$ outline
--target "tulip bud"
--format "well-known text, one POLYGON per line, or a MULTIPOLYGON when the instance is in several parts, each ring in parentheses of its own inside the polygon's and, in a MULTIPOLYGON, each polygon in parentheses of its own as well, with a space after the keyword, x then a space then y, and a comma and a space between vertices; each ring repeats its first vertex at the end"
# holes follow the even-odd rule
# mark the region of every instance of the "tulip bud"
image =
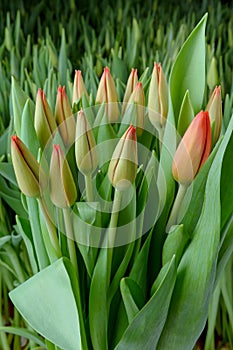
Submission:
POLYGON ((165 125, 168 112, 168 88, 165 76, 164 75, 161 64, 155 62, 149 87, 148 100, 148 115, 151 122, 154 126, 162 127, 165 125))
POLYGON ((75 70, 75 74, 74 81, 73 90, 72 105, 78 101, 82 96, 84 93, 88 100, 89 97, 84 83, 81 70, 75 70))
POLYGON ((76 128, 74 117, 73 118, 71 107, 66 92, 65 87, 59 86, 58 89, 56 102, 55 109, 55 119, 59 127, 59 131, 63 141, 65 145, 70 146, 74 143, 75 137, 75 126, 76 128))
POLYGON ((130 107, 130 104, 135 103, 136 105, 136 120, 137 134, 139 137, 142 133, 144 128, 145 116, 145 97, 143 88, 141 82, 138 82, 135 87, 132 94, 131 95, 128 102, 128 106, 130 107))
POLYGON ((47 178, 44 172, 41 168, 39 164, 33 155, 23 142, 15 135, 11 137, 11 148, 12 162, 19 188, 26 196, 33 197, 40 197, 40 194, 46 189, 47 185, 47 178))
POLYGON ((96 168, 98 164, 97 153, 96 148, 96 144, 93 133, 85 115, 83 111, 84 110, 80 110, 77 115, 76 138, 75 144, 75 148, 76 162, 79 169, 84 175, 88 175, 92 173, 96 168))
POLYGON ((222 111, 221 92, 221 88, 220 86, 216 86, 210 98, 206 107, 206 111, 208 111, 210 119, 213 137, 213 143, 214 145, 217 141, 219 137, 221 131, 222 123, 222 111))
POLYGON ((117 102, 117 92, 115 84, 108 67, 105 67, 98 87, 96 98, 96 103, 106 103, 106 113, 109 121, 112 123, 116 122, 118 119, 118 114, 119 114, 117 102))
POLYGON ((73 177, 68 163, 60 146, 61 145, 53 145, 53 150, 51 158, 50 167, 50 193, 51 199, 54 205, 58 207, 63 208, 69 207, 73 205, 77 197, 77 192, 73 177))
POLYGON ((35 118, 34 120, 35 128, 39 142, 43 149, 46 145, 48 141, 53 134, 57 127, 56 122, 46 98, 44 91, 41 89, 39 89, 37 94, 35 112, 35 118))
POLYGON ((189 185, 207 159, 210 153, 211 149, 211 133, 210 120, 208 112, 200 111, 196 116, 191 123, 185 133, 175 153, 173 161, 172 168, 173 177, 181 184, 189 185))
POLYGON ((128 79, 124 96, 123 101, 122 115, 123 114, 124 114, 126 106, 127 106, 127 102, 128 102, 131 95, 138 81, 137 70, 137 69, 132 68, 130 75, 128 79))
POLYGON ((114 187, 119 190, 123 190, 130 186, 134 182, 136 177, 138 160, 137 151, 136 129, 132 124, 123 135, 119 141, 113 153, 112 158, 109 165, 108 171, 108 175, 111 182, 114 187))

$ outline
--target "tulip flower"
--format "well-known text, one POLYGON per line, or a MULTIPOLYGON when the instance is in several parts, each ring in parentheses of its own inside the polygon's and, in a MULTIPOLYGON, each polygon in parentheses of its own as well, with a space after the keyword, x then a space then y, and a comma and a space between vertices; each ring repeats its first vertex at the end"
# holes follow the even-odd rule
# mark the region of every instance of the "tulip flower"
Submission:
POLYGON ((48 103, 44 92, 42 89, 39 89, 37 94, 35 111, 35 115, 34 122, 35 128, 40 145, 43 149, 45 147, 50 138, 53 134, 57 127, 54 116, 48 103))
POLYGON ((221 88, 220 86, 216 86, 210 98, 206 107, 206 111, 210 112, 209 113, 212 131, 213 139, 213 143, 214 145, 217 141, 219 137, 221 131, 222 123, 222 111, 221 92, 221 88))
POLYGON ((138 81, 137 69, 132 68, 130 75, 128 79, 124 96, 123 101, 122 115, 123 114, 124 114, 126 106, 127 106, 127 102, 128 102, 131 95, 138 81))
POLYGON ((109 165, 108 172, 108 176, 112 184, 115 188, 119 190, 123 190, 130 186, 134 182, 136 177, 138 160, 137 151, 136 128, 131 124, 119 141, 113 153, 112 158, 109 165))
POLYGON ((96 144, 93 133, 86 117, 83 111, 84 110, 80 110, 77 115, 77 119, 75 148, 76 162, 79 169, 84 175, 88 175, 92 173, 96 168, 98 164, 97 153, 96 148, 96 144))
POLYGON ((96 98, 96 103, 106 103, 106 113, 109 121, 112 123, 116 122, 118 119, 119 109, 118 111, 117 97, 117 93, 115 84, 108 67, 105 67, 98 88, 96 98))
POLYGON ((12 162, 19 188, 26 196, 33 197, 40 197, 41 193, 46 189, 47 185, 47 178, 44 172, 41 168, 39 164, 31 152, 21 140, 15 135, 11 137, 11 148, 12 162))
POLYGON ((72 105, 78 101, 82 96, 84 94, 87 98, 88 99, 89 97, 84 83, 81 70, 75 70, 75 74, 74 81, 73 90, 72 105))
POLYGON ((66 93, 65 87, 59 86, 58 89, 56 102, 55 109, 55 119, 59 127, 59 131, 63 141, 65 145, 70 146, 74 143, 75 137, 75 120, 72 114, 71 106, 70 105, 67 94, 66 93))
POLYGON ((136 104, 136 120, 137 134, 139 137, 142 133, 144 128, 145 116, 145 97, 143 88, 141 82, 138 82, 135 87, 129 99, 128 104, 128 109, 130 106, 130 104, 136 104))
POLYGON ((53 145, 53 150, 50 163, 50 196, 52 201, 55 206, 62 208, 66 208, 71 206, 75 201, 77 197, 77 192, 73 177, 68 163, 60 146, 61 145, 53 145))
POLYGON ((210 153, 211 149, 211 131, 209 114, 208 112, 200 111, 196 116, 191 123, 185 133, 175 153, 173 161, 172 168, 173 177, 181 184, 189 185, 191 182, 207 159, 210 153))
POLYGON ((154 62, 154 67, 152 73, 151 81, 149 86, 148 101, 148 115, 151 122, 154 126, 160 128, 165 125, 168 112, 168 88, 165 76, 164 75, 161 64, 154 62))

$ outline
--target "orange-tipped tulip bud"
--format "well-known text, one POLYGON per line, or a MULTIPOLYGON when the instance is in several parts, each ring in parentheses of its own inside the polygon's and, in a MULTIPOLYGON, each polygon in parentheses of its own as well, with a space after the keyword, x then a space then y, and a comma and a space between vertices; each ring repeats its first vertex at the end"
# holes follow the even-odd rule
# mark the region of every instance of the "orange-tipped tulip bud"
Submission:
POLYGON ((41 168, 39 164, 33 155, 23 142, 15 134, 11 139, 11 149, 12 161, 18 185, 20 189, 26 196, 33 197, 40 197, 41 193, 46 189, 47 185, 47 178, 44 172, 41 168))
POLYGON ((191 123, 185 133, 175 153, 172 166, 172 170, 173 176, 175 180, 182 184, 186 185, 190 184, 200 169, 207 159, 210 153, 211 149, 211 131, 210 120, 208 112, 200 111, 196 116, 191 123))
POLYGON ((128 102, 128 106, 130 107, 130 104, 136 104, 136 120, 137 134, 139 137, 142 133, 144 128, 145 118, 145 97, 143 88, 141 82, 138 82, 135 87, 132 94, 131 95, 128 102))
POLYGON ((160 63, 155 62, 149 87, 148 100, 148 115, 150 120, 153 125, 161 128, 165 125, 168 112, 168 87, 167 82, 160 63))
POLYGON ((118 119, 119 112, 118 108, 117 99, 117 93, 115 84, 108 67, 105 67, 98 88, 96 98, 96 103, 106 103, 106 113, 109 121, 112 123, 116 122, 118 119))
POLYGON ((61 145, 53 145, 53 150, 51 158, 50 167, 50 196, 52 201, 54 205, 61 208, 65 208, 69 207, 73 205, 77 197, 77 192, 73 177, 68 163, 60 146, 61 145))
POLYGON ((48 103, 44 92, 42 89, 39 89, 37 94, 35 112, 35 117, 34 122, 35 128, 40 145, 43 149, 45 147, 48 141, 53 134, 57 127, 54 116, 48 103))
POLYGON ((72 105, 78 101, 83 95, 84 94, 87 98, 88 99, 89 97, 84 83, 81 70, 75 70, 75 72, 74 83, 73 88, 72 105))
POLYGON ((131 95, 138 81, 137 69, 132 68, 130 75, 128 79, 124 96, 123 101, 122 115, 123 114, 124 114, 126 106, 127 106, 127 102, 128 102, 131 95))
POLYGON ((208 102, 206 109, 209 113, 212 131, 213 137, 213 143, 215 144, 217 141, 219 137, 221 131, 222 123, 222 110, 221 91, 221 86, 216 86, 208 102))
POLYGON ((97 155, 96 144, 93 133, 86 117, 83 111, 84 110, 80 110, 77 115, 76 138, 75 144, 75 148, 76 162, 79 169, 84 175, 90 175, 96 168, 98 164, 98 159, 97 155))
POLYGON ((66 92, 65 87, 59 86, 58 89, 56 102, 55 109, 55 119, 58 125, 59 131, 63 141, 65 145, 70 146, 74 143, 75 139, 75 126, 76 128, 74 116, 73 118, 71 107, 66 92))
POLYGON ((136 177, 138 164, 137 147, 136 129, 132 124, 123 135, 119 141, 113 153, 112 158, 109 165, 108 171, 108 175, 110 180, 112 184, 116 189, 121 190, 127 189, 130 185, 134 183, 136 177))

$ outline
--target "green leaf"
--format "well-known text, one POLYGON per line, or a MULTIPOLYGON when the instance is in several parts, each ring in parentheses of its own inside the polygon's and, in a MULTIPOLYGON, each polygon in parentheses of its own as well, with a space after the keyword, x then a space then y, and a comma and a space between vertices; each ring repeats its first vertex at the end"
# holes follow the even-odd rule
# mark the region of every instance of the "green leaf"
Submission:
POLYGON ((155 349, 164 325, 167 315, 173 289, 175 283, 176 275, 175 258, 173 258, 167 267, 166 273, 164 273, 163 277, 158 286, 158 287, 150 299, 144 307, 139 311, 135 317, 129 325, 119 343, 114 350, 124 350, 133 349, 137 350, 146 349, 155 349))
POLYGON ((206 185, 204 202, 200 218, 195 229, 192 240, 185 252, 178 267, 177 279, 172 298, 168 316, 163 332, 158 345, 158 350, 167 349, 171 350, 176 349, 185 350, 193 348, 205 325, 207 317, 210 298, 212 292, 215 279, 216 269, 220 239, 220 223, 221 215, 220 192, 221 169, 225 151, 232 135, 233 125, 233 119, 217 152, 217 153, 210 169, 206 185))
POLYGON ((218 150, 222 140, 222 138, 215 146, 206 162, 198 173, 191 185, 189 187, 186 193, 178 213, 178 220, 177 218, 178 223, 182 223, 184 227, 184 234, 192 237, 194 230, 200 216, 204 200, 203 196, 209 171, 218 150), (192 214, 195 213, 195 215, 192 214))
MULTIPOLYGON (((233 142, 233 138, 232 136, 225 152, 222 166, 221 181, 221 228, 223 228, 229 219, 233 212, 233 165, 232 158, 233 142)), ((231 120, 232 125, 232 121, 233 117, 231 120)))
POLYGON ((63 29, 62 28, 61 45, 59 54, 59 58, 58 67, 60 81, 58 82, 62 85, 65 85, 68 90, 67 81, 67 60, 66 45, 65 30, 63 29))
POLYGON ((39 144, 34 126, 34 119, 35 107, 33 102, 29 99, 27 99, 22 113, 21 130, 20 138, 30 150, 35 157, 36 159, 38 154, 39 144))
POLYGON ((189 90, 194 112, 196 113, 200 110, 202 105, 205 87, 205 30, 207 18, 207 14, 205 14, 201 20, 193 30, 185 42, 180 51, 172 68, 170 80, 170 91, 175 118, 177 124, 180 108, 186 91, 189 90))
POLYGON ((135 281, 130 278, 124 278, 121 280, 120 287, 122 296, 126 311, 129 323, 131 323, 133 319, 142 307, 143 307, 144 303, 144 296, 142 291, 135 281))
POLYGON ((29 218, 31 218, 30 222, 33 241, 34 246, 38 262, 39 268, 40 269, 42 269, 49 265, 49 260, 44 242, 42 233, 40 225, 39 210, 37 200, 34 198, 27 197, 26 199, 28 208, 29 218))
POLYGON ((89 276, 91 277, 93 272, 98 251, 98 247, 100 242, 101 236, 101 218, 100 207, 98 203, 82 202, 78 202, 76 205, 77 212, 73 217, 73 226, 76 228, 74 233, 75 237, 75 241, 78 242, 78 247, 82 256, 89 276))
POLYGON ((18 186, 17 183, 16 179, 15 174, 12 163, 0 162, 0 174, 13 184, 13 185, 18 186))
POLYGON ((34 274, 36 274, 38 271, 37 261, 35 256, 35 252, 33 244, 33 240, 29 220, 16 216, 16 221, 18 230, 20 234, 21 234, 27 249, 27 252, 29 257, 30 263, 33 273, 34 274))
POLYGON ((188 237, 184 235, 183 230, 183 225, 178 225, 172 227, 170 232, 169 232, 164 244, 163 249, 162 260, 164 265, 169 261, 170 261, 173 255, 177 256, 176 257, 176 263, 178 264, 181 258, 184 248, 187 243, 187 239, 188 237))
POLYGON ((11 94, 13 110, 14 126, 14 128, 17 134, 20 135, 21 131, 21 118, 24 106, 28 98, 27 94, 22 90, 18 83, 16 79, 12 76, 11 87, 11 94))
POLYGON ((3 332, 20 336, 30 340, 44 348, 45 347, 45 343, 42 340, 36 333, 29 330, 25 328, 22 328, 10 326, 5 326, 1 327, 0 328, 0 332, 3 332))
POLYGON ((60 259, 32 277, 11 292, 10 297, 16 307, 33 329, 53 343, 64 349, 75 350, 82 349, 78 312, 70 278, 64 263, 64 259, 60 259))
POLYGON ((178 119, 178 123, 177 130, 180 137, 182 137, 190 124, 194 117, 194 113, 192 105, 189 94, 189 90, 187 90, 185 94, 182 102, 178 119))

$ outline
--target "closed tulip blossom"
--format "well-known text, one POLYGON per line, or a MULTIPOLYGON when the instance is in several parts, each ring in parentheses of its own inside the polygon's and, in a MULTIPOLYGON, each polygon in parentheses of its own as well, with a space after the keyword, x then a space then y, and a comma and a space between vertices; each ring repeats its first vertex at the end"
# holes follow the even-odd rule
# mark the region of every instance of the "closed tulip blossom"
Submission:
POLYGON ((52 135, 55 131, 57 127, 55 119, 50 107, 47 101, 46 96, 43 90, 42 89, 38 89, 37 97, 36 100, 35 115, 34 122, 35 128, 39 142, 41 147, 44 148, 52 135))
POLYGON ((106 112, 109 122, 113 123, 117 122, 119 113, 117 101, 118 100, 117 96, 117 92, 115 84, 110 72, 110 69, 107 67, 105 67, 99 84, 96 96, 96 103, 106 103, 106 112))
POLYGON ((17 135, 13 135, 11 139, 11 149, 12 161, 18 185, 20 189, 26 196, 33 197, 40 197, 42 192, 46 189, 47 185, 47 178, 44 172, 35 158, 31 152, 26 146, 18 137, 17 135))
POLYGON ((83 111, 84 110, 80 110, 77 115, 76 138, 75 144, 75 148, 76 162, 79 169, 83 175, 91 175, 96 168, 98 164, 97 153, 96 148, 96 144, 93 133, 86 117, 83 111))
POLYGON ((212 131, 213 137, 213 143, 215 144, 217 141, 219 137, 221 131, 222 123, 222 111, 221 92, 221 88, 220 86, 216 86, 210 98, 206 107, 206 111, 210 112, 209 113, 212 131))
POLYGON ((151 122, 156 128, 161 128, 165 125, 168 112, 168 88, 167 83, 161 64, 155 62, 153 70, 149 87, 148 100, 148 115, 151 122))
POLYGON ((112 184, 116 189, 121 190, 127 189, 130 185, 134 183, 136 177, 138 161, 137 148, 136 129, 132 124, 123 135, 119 141, 113 153, 112 158, 109 165, 108 172, 108 176, 112 184))
POLYGON ((75 120, 72 114, 71 106, 70 105, 67 94, 66 93, 65 86, 59 86, 58 88, 55 109, 55 119, 59 129, 60 134, 64 143, 66 146, 70 146, 74 143, 75 137, 75 120))
POLYGON ((83 79, 81 70, 75 70, 75 74, 74 81, 73 89, 72 104, 76 103, 84 94, 87 98, 89 98, 85 85, 83 79))
POLYGON ((191 123, 185 133, 175 153, 172 166, 172 170, 173 176, 179 183, 187 185, 191 183, 193 179, 199 171, 207 159, 210 153, 211 149, 211 131, 209 114, 208 112, 200 111, 196 116, 191 123))
POLYGON ((130 108, 131 103, 136 105, 136 121, 135 121, 137 129, 136 128, 138 137, 139 136, 142 134, 144 128, 145 118, 145 96, 143 88, 141 82, 138 82, 135 87, 130 97, 128 102, 128 106, 126 107, 126 111, 127 113, 127 109, 130 108))
POLYGON ((175 201, 173 205, 167 225, 167 232, 169 232, 171 226, 177 223, 177 218, 179 210, 187 189, 206 161, 211 151, 212 138, 209 114, 208 112, 201 111, 196 115, 186 131, 178 146, 173 159, 172 168, 172 173, 174 178, 179 184, 179 186, 175 201))
POLYGON ((128 102, 133 91, 135 87, 138 82, 138 80, 137 69, 132 68, 130 75, 128 79, 127 83, 123 100, 122 114, 124 114, 126 106, 127 106, 127 102, 128 102))
POLYGON ((52 201, 55 206, 62 208, 66 208, 71 206, 75 201, 77 197, 77 192, 73 177, 68 163, 60 146, 61 145, 53 145, 53 150, 50 163, 50 196, 52 201))

